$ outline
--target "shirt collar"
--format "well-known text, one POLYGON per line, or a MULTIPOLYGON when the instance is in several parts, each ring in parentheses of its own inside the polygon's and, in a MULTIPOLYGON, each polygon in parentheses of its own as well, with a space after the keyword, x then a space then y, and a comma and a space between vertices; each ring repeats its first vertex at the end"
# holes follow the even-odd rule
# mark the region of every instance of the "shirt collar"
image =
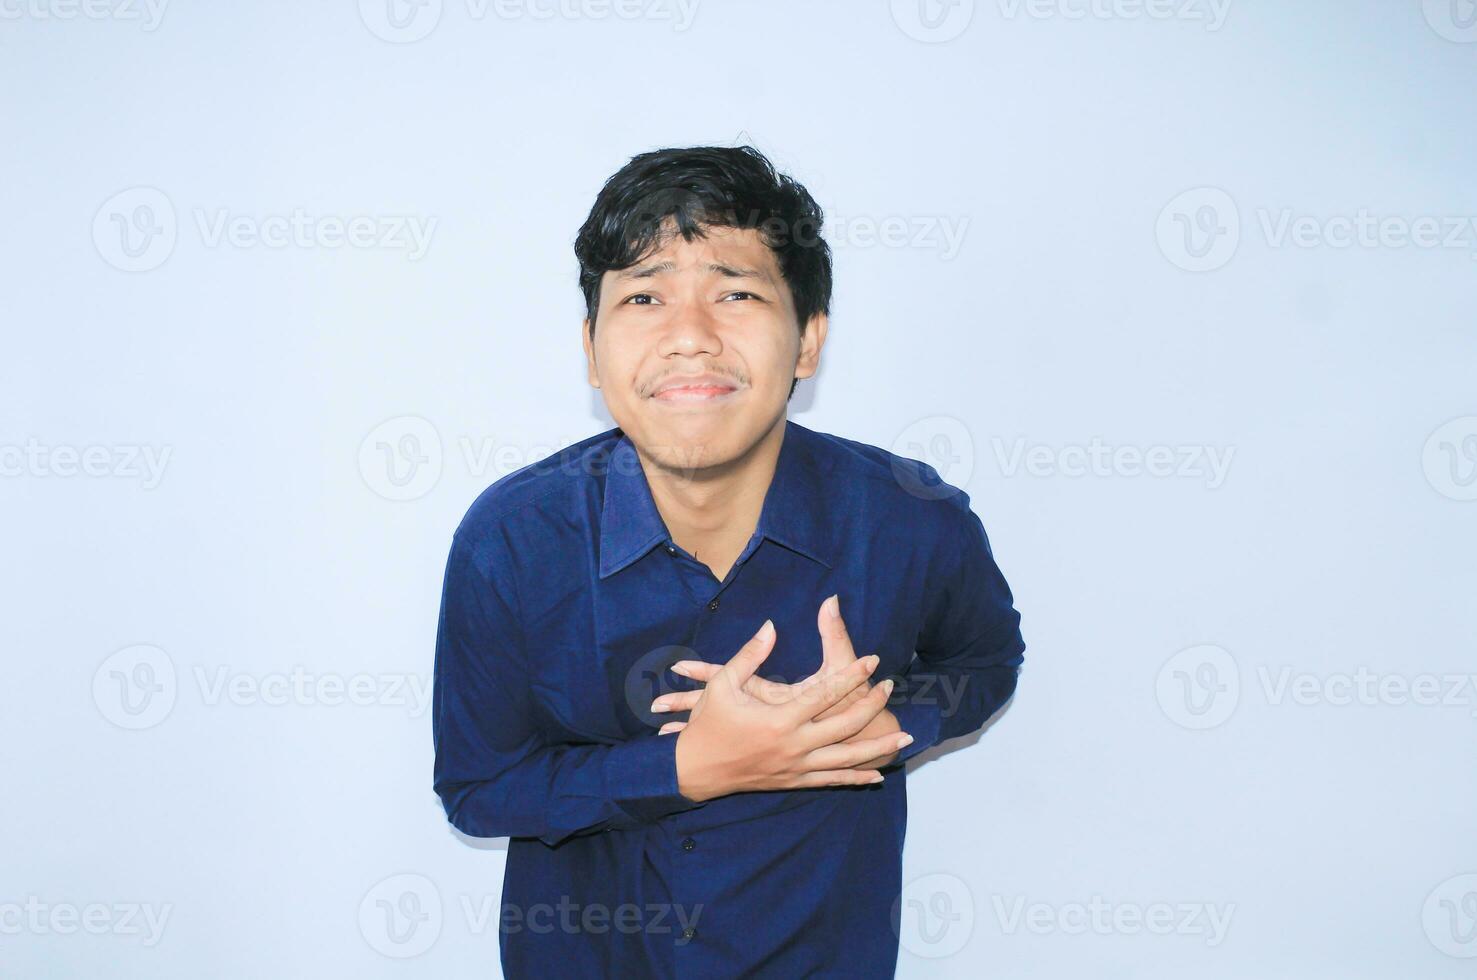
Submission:
MULTIPOLYGON (((819 434, 787 419, 773 478, 765 496, 756 534, 831 568, 832 551, 825 514, 828 488, 824 480, 829 466, 818 451, 819 434)), ((600 578, 606 578, 640 558, 670 536, 651 495, 650 488, 633 444, 624 431, 610 454, 606 475, 599 548, 600 578)))

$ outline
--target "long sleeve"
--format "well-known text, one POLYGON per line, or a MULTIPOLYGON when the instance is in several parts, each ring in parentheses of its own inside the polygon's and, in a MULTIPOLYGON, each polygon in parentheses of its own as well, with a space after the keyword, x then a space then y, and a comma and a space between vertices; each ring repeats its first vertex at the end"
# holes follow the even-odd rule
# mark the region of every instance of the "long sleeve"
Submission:
POLYGON ((946 502, 956 523, 930 564, 925 593, 925 610, 913 660, 895 680, 897 684, 888 705, 903 730, 915 738, 895 759, 897 765, 942 740, 961 736, 979 729, 1014 693, 1025 646, 1019 628, 1020 614, 1014 609, 1012 594, 995 560, 981 521, 969 507, 969 496, 961 491, 946 502))
POLYGON ((526 667, 526 640, 516 609, 516 587, 508 579, 509 564, 499 546, 486 542, 476 546, 459 535, 454 538, 445 574, 435 653, 432 718, 435 755, 433 785, 453 826, 472 837, 535 837, 552 846, 576 834, 628 828, 696 805, 678 792, 674 736, 646 735, 618 744, 550 744, 539 726, 526 667))

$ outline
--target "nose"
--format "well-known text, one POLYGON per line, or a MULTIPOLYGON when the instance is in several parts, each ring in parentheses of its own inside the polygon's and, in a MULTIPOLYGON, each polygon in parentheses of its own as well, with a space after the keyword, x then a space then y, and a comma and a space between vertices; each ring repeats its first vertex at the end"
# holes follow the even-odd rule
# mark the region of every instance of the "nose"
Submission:
POLYGON ((687 299, 679 302, 671 314, 660 338, 658 354, 663 357, 679 354, 689 356, 703 354, 715 356, 721 354, 723 348, 717 327, 717 319, 708 305, 694 299, 687 299))

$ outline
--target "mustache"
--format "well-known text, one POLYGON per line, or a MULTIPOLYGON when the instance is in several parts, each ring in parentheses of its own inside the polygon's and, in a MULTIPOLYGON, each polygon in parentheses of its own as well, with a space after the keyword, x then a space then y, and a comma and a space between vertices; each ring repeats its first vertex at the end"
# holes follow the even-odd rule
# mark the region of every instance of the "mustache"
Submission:
POLYGON ((700 374, 712 374, 730 380, 739 388, 747 387, 749 381, 743 375, 735 371, 710 366, 698 371, 669 371, 643 385, 640 390, 645 396, 653 393, 662 385, 673 379, 693 376, 700 374))

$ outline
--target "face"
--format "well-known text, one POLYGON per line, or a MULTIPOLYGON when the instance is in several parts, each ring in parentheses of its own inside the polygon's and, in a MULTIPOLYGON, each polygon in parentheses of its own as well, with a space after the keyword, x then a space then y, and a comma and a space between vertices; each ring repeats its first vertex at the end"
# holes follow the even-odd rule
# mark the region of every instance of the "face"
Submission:
POLYGON ((667 468, 687 470, 723 465, 743 456, 783 419, 792 380, 814 375, 828 324, 823 313, 812 318, 802 337, 791 295, 772 252, 756 230, 713 227, 690 243, 675 233, 633 267, 603 274, 593 343, 587 319, 581 327, 590 385, 600 388, 611 416, 646 457, 667 468))

